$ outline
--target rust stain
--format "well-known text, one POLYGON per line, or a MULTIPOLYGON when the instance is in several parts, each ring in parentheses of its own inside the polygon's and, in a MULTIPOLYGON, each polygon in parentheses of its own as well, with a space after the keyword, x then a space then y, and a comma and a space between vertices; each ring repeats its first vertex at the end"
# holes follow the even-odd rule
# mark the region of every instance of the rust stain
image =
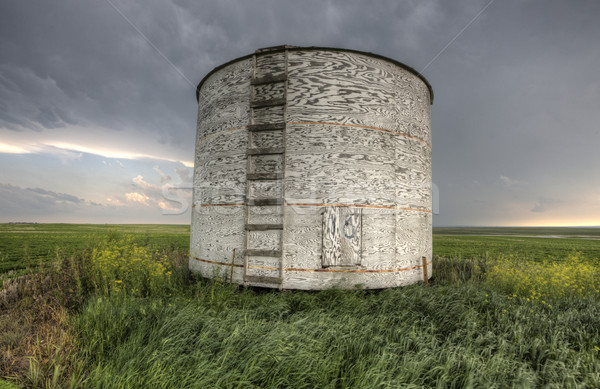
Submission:
MULTIPOLYGON (((352 273, 386 273, 399 272, 417 269, 422 267, 425 265, 417 265, 417 266, 395 269, 326 269, 315 269, 293 268, 284 268, 285 271, 310 272, 329 272, 352 273)), ((430 261, 427 265, 431 264, 430 261)))
POLYGON ((416 211, 421 212, 432 213, 432 210, 423 209, 409 208, 393 206, 366 205, 356 204, 349 204, 327 203, 287 203, 286 201, 286 205, 291 206, 328 206, 347 207, 366 208, 389 209, 394 209, 410 211, 416 211))
POLYGON ((240 264, 227 263, 214 261, 209 260, 200 258, 194 257, 194 259, 200 262, 204 262, 207 263, 220 265, 227 266, 241 267, 243 268, 244 266, 240 264))
POLYGON ((354 124, 347 123, 327 122, 290 122, 289 125, 309 125, 314 124, 331 125, 353 127, 362 128, 380 131, 402 136, 415 140, 424 144, 431 150, 431 146, 423 140, 405 133, 376 127, 354 124))
MULTIPOLYGON (((410 267, 394 269, 322 269, 291 268, 284 268, 283 271, 306 272, 327 272, 350 273, 386 273, 399 272, 417 269, 432 264, 432 262, 428 262, 424 265, 418 265, 410 267)), ((194 259, 201 262, 226 266, 244 267, 244 265, 213 261, 195 257, 194 259)), ((275 270, 279 270, 279 268, 263 266, 248 266, 248 268, 257 269, 275 270)))
POLYGON ((262 266, 253 265, 249 265, 248 268, 253 269, 257 269, 274 270, 280 270, 280 269, 276 267, 262 266))

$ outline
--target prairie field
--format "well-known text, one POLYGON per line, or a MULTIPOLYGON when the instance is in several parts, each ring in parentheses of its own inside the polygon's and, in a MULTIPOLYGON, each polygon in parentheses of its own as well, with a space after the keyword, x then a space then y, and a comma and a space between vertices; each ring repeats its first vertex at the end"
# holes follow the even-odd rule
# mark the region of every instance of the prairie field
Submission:
POLYGON ((186 250, 189 245, 189 225, 138 225, 134 224, 120 225, 62 224, 0 224, 0 273, 15 271, 20 273, 41 263, 50 263, 58 255, 91 246, 95 237, 106 233, 119 234, 131 234, 140 243, 175 247, 186 250))
POLYGON ((130 225, 0 224, 0 387, 231 388, 272 388, 571 387, 600 387, 600 229, 540 228, 434 228, 434 273, 430 285, 418 284, 389 290, 329 290, 317 292, 275 291, 236 287, 221 279, 205 280, 187 272, 189 225, 130 225))

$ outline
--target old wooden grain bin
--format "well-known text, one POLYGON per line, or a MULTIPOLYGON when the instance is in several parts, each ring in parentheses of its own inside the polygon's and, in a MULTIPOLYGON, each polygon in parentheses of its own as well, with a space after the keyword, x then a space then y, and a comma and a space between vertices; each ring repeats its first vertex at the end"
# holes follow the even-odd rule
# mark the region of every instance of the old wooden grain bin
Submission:
POLYGON ((221 277, 245 285, 289 289, 361 288, 386 288, 424 280, 423 256, 427 261, 427 273, 431 276, 432 233, 431 152, 430 107, 433 97, 430 85, 418 72, 394 60, 365 52, 331 48, 282 46, 258 50, 254 54, 236 59, 214 69, 198 84, 197 95, 199 104, 194 179, 194 193, 191 236, 190 268, 206 277, 221 277))

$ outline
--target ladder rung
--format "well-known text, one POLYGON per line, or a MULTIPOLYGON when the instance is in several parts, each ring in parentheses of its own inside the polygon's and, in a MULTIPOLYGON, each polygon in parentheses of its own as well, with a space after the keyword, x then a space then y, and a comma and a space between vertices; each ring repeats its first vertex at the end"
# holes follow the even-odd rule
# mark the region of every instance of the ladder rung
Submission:
POLYGON ((283 154, 284 150, 284 148, 278 147, 273 147, 271 148, 251 148, 247 149, 248 154, 251 155, 264 155, 279 154, 283 154))
POLYGON ((282 230, 283 228, 283 224, 247 224, 246 226, 246 230, 251 231, 257 231, 276 230, 282 230))
POLYGON ((247 176, 247 180, 274 180, 283 179, 283 174, 281 173, 248 173, 247 176))
POLYGON ((286 99, 284 98, 281 98, 277 99, 273 99, 257 101, 254 101, 250 103, 251 108, 256 108, 274 106, 285 105, 286 103, 286 99))
POLYGON ((246 275, 244 279, 247 282, 255 283, 274 284, 281 284, 281 280, 279 277, 257 276, 250 275, 246 275))
POLYGON ((248 130, 251 131, 267 131, 280 130, 284 130, 285 128, 285 122, 279 122, 279 123, 257 124, 253 124, 248 126, 248 130))
POLYGON ((254 85, 259 85, 263 84, 272 83, 282 82, 287 80, 287 77, 284 75, 276 76, 270 75, 269 75, 262 77, 258 78, 254 78, 251 80, 251 84, 254 85))
POLYGON ((247 205, 250 206, 256 206, 275 205, 282 205, 283 203, 283 199, 279 198, 269 198, 267 199, 253 199, 247 200, 247 205))
POLYGON ((280 257, 281 255, 281 251, 277 250, 269 250, 251 249, 247 249, 246 251, 246 255, 249 256, 259 256, 276 257, 280 257))

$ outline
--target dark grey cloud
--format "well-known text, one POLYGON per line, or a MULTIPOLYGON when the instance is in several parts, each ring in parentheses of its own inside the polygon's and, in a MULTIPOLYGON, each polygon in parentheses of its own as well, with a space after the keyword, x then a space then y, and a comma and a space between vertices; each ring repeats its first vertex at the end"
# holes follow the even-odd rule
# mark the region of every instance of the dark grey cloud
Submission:
POLYGON ((12 216, 18 216, 24 214, 34 214, 40 210, 47 211, 50 209, 67 209, 71 207, 85 204, 97 206, 97 203, 87 202, 79 197, 64 193, 60 193, 40 188, 24 188, 14 185, 0 183, 0 209, 3 217, 12 216))
MULTIPOLYGON (((90 131, 89 140, 102 136, 137 147, 121 133, 135 130, 156 144, 180 151, 181 160, 192 160, 197 106, 194 97, 194 87, 213 67, 261 47, 281 44, 334 46, 369 51, 395 58, 421 71, 489 1, 485 0, 429 1, 294 1, 194 1, 190 0, 113 2, 118 8, 170 62, 165 61, 106 1, 91 2, 30 0, 0 2, 0 128, 16 131, 58 132, 75 125, 90 131), (186 75, 183 79, 173 66, 186 75)), ((573 209, 599 195, 600 159, 596 149, 600 141, 600 82, 596 72, 600 58, 600 1, 527 0, 493 2, 424 72, 436 92, 432 113, 434 181, 440 189, 441 213, 433 218, 437 225, 470 224, 509 224, 523 214, 542 216, 568 206, 573 209), (540 199, 563 199, 551 205, 540 199)), ((191 178, 183 169, 178 178, 183 182, 191 178)))
MULTIPOLYGON (((600 9, 598 2, 530 2, 495 2, 485 14, 485 18, 475 23, 426 73, 433 85, 437 97, 432 109, 434 181, 440 186, 442 214, 435 218, 439 225, 457 224, 461 218, 476 224, 509 224, 528 212, 542 192, 545 197, 569 199, 560 205, 565 208, 569 202, 574 216, 591 193, 597 193, 600 174, 600 159, 594 150, 600 139, 597 131, 600 112, 591 106, 600 104, 600 84, 595 74, 600 55, 600 47, 591 42, 600 40, 600 29, 595 21, 600 9), (501 190, 492 184, 501 175, 521 185, 507 185, 501 190), (472 179, 481 182, 483 187, 475 191, 463 190, 472 179), (470 207, 469 203, 478 198, 488 201, 486 207, 470 207), (518 209, 518 214, 511 214, 510 209, 518 209)), ((600 214, 596 214, 596 219, 600 225, 600 214)), ((535 209, 549 209, 541 205, 535 209)))
MULTIPOLYGON (((60 128, 70 124, 103 127, 108 130, 143 129, 146 133, 165 138, 167 142, 184 143, 178 133, 185 132, 187 137, 193 135, 193 89, 172 70, 106 2, 41 1, 23 2, 2 2, 0 30, 0 47, 4 60, 0 68, 0 124, 7 128, 41 130, 60 128)), ((180 37, 172 31, 163 49, 168 57, 172 47, 182 49, 180 37)), ((141 3, 138 8, 123 6, 133 20, 143 11, 141 3)), ((152 18, 164 18, 160 14, 152 14, 152 18)))
POLYGON ((180 210, 181 206, 190 203, 191 193, 179 193, 172 196, 175 200, 168 200, 163 197, 160 187, 147 183, 139 175, 134 184, 130 185, 131 192, 115 196, 108 202, 103 204, 81 198, 70 194, 56 192, 41 188, 26 188, 15 185, 0 183, 0 222, 28 221, 33 222, 83 222, 112 223, 135 222, 146 223, 187 223, 190 218, 190 210, 186 208, 180 210))
MULTIPOLYGON (((164 143, 173 143, 185 147, 193 137, 195 114, 194 87, 205 74, 220 63, 251 52, 256 48, 284 43, 300 45, 324 45, 350 47, 397 57, 404 45, 410 48, 406 56, 415 66, 432 54, 419 48, 421 33, 434 37, 431 25, 440 22, 440 5, 432 2, 415 4, 387 1, 365 9, 363 2, 311 1, 302 3, 269 1, 247 2, 228 1, 218 2, 179 1, 167 2, 114 2, 116 6, 173 65, 180 69, 187 79, 183 79, 107 1, 85 3, 65 0, 50 2, 38 0, 26 2, 4 2, 1 9, 0 48, 8 60, 0 69, 0 102, 0 119, 6 128, 51 129, 74 123, 99 125, 110 129, 143 128, 164 143)), ((445 37, 436 37, 440 47, 445 37)))
POLYGON ((25 190, 39 195, 45 199, 52 201, 58 202, 62 202, 79 203, 84 202, 84 200, 78 197, 64 193, 59 193, 47 190, 40 188, 26 188, 25 190))

